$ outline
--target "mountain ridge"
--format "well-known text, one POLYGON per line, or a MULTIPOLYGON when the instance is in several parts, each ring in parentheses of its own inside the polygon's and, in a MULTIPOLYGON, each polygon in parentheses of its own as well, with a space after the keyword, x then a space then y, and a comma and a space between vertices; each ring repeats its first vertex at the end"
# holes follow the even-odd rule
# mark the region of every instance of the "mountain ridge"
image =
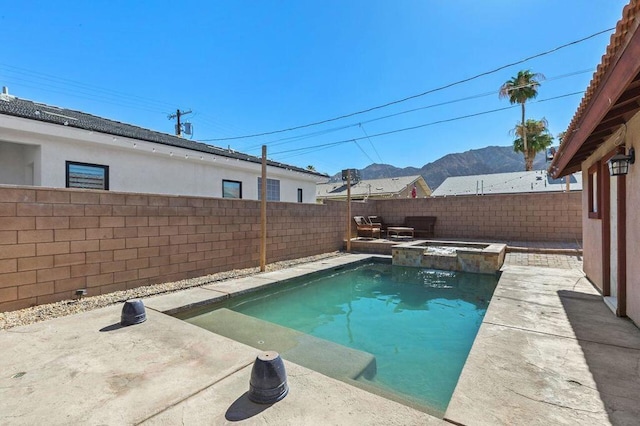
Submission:
MULTIPOLYGON (((388 178, 415 175, 421 175, 433 191, 448 177, 524 171, 525 167, 523 154, 514 152, 512 146, 489 146, 484 148, 470 150, 460 153, 451 153, 421 167, 411 167, 399 168, 392 165, 375 163, 359 170, 361 179, 371 179, 388 178)), ((534 170, 546 169, 547 166, 544 153, 538 153, 534 161, 534 170)), ((341 172, 331 176, 331 181, 341 181, 341 172)))

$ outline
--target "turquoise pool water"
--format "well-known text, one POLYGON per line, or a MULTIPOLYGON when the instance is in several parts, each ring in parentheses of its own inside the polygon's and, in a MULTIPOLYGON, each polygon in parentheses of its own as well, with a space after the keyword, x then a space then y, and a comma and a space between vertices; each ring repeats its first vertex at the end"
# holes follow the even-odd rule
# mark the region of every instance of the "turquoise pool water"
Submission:
MULTIPOLYGON (((374 262, 339 271, 323 276, 304 279, 267 291, 232 299, 223 306, 234 311, 286 327, 374 355, 378 371, 373 378, 361 380, 423 404, 439 413, 444 413, 485 313, 497 282, 497 277, 485 275, 402 267, 374 262)), ((197 316, 188 321, 198 322, 197 316)))

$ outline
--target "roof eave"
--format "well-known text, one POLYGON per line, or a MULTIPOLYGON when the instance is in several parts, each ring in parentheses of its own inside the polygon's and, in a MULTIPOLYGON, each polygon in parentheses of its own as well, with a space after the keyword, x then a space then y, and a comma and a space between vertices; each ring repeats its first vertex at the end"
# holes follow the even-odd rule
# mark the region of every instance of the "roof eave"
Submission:
POLYGON ((638 20, 634 16, 632 25, 626 32, 625 41, 616 54, 607 61, 608 68, 586 103, 580 106, 577 113, 577 120, 571 124, 567 132, 566 140, 562 143, 549 168, 549 172, 556 178, 565 176, 581 169, 581 163, 589 157, 613 132, 612 128, 621 126, 624 121, 608 120, 608 131, 601 136, 594 135, 594 131, 602 123, 608 112, 614 108, 617 102, 640 72, 640 31, 638 31, 638 20))

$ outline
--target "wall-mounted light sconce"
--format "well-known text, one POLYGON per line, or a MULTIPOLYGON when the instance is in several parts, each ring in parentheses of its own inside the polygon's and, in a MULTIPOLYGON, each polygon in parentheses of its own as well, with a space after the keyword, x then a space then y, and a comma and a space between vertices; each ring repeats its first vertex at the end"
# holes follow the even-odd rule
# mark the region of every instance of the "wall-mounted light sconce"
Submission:
POLYGON ((620 154, 616 154, 608 161, 610 176, 619 176, 628 174, 629 165, 634 164, 635 160, 635 152, 634 148, 630 148, 628 155, 620 154))

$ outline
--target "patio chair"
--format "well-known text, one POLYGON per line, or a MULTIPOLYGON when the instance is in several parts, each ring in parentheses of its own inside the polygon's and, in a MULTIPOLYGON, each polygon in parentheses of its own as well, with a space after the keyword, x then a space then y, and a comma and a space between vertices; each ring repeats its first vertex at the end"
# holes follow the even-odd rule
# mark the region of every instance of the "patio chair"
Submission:
POLYGON ((357 233, 357 237, 370 238, 380 238, 381 230, 381 226, 377 224, 373 224, 367 221, 367 219, 363 216, 354 216, 353 218, 356 224, 357 233))
POLYGON ((367 221, 374 226, 379 226, 381 231, 381 235, 385 235, 387 226, 384 222, 382 217, 380 216, 368 216, 367 221))

